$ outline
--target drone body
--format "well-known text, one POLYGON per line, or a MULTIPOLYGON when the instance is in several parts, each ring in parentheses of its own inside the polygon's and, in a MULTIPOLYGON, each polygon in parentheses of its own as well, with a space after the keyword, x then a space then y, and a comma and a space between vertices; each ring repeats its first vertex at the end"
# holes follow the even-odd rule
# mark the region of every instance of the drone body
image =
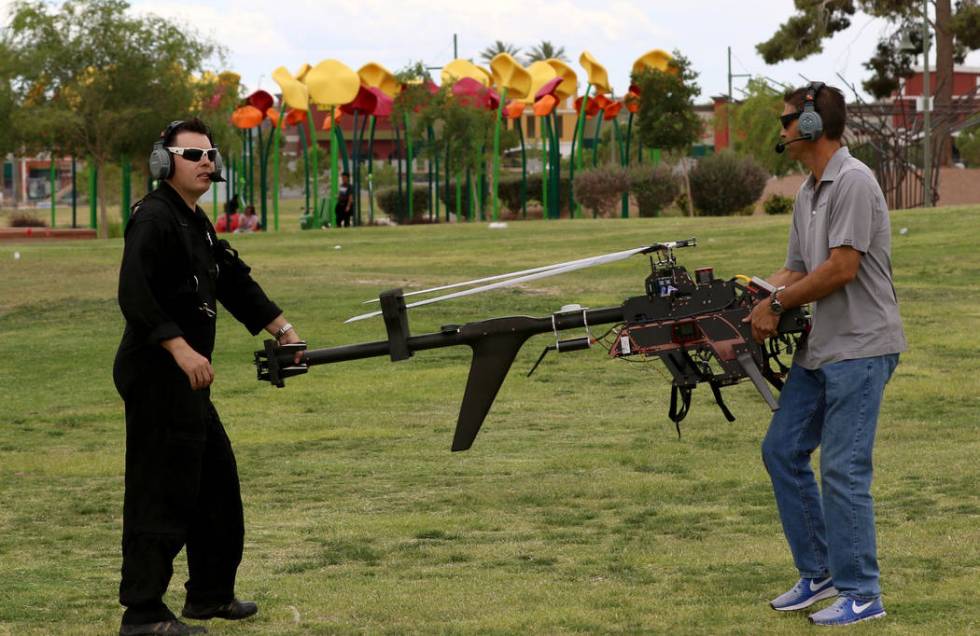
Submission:
POLYGON ((779 388, 786 368, 778 361, 779 343, 798 347, 810 323, 803 309, 788 311, 780 318, 778 335, 768 342, 768 350, 752 340, 750 323, 743 323, 755 302, 769 294, 765 282, 754 279, 748 284, 714 278, 712 269, 697 270, 695 281, 674 259, 673 248, 694 246, 693 240, 657 244, 608 255, 477 280, 461 285, 496 281, 487 285, 407 305, 401 289, 384 292, 379 297, 381 309, 351 320, 383 315, 388 340, 306 351, 304 345, 281 347, 271 340, 254 356, 259 378, 282 388, 286 377, 306 373, 310 366, 387 355, 394 361, 406 359, 421 350, 461 345, 471 346, 473 356, 451 450, 466 450, 471 446, 519 350, 531 336, 552 332, 556 343, 547 346, 529 376, 549 351, 567 352, 587 349, 603 340, 592 337, 591 327, 613 324, 614 339, 608 350, 612 357, 658 356, 673 376, 669 417, 678 425, 688 412, 692 390, 700 383, 708 383, 727 420, 735 420, 721 397, 720 388, 749 378, 773 410, 779 408, 765 380, 779 388), (407 308, 626 258, 636 254, 657 254, 643 295, 629 298, 617 307, 585 309, 573 304, 547 317, 511 316, 442 327, 439 332, 414 336, 409 333, 407 308), (589 336, 562 340, 559 332, 580 327, 589 330, 589 336), (292 364, 296 350, 304 350, 300 364, 292 364), (776 371, 769 366, 775 360, 776 371))

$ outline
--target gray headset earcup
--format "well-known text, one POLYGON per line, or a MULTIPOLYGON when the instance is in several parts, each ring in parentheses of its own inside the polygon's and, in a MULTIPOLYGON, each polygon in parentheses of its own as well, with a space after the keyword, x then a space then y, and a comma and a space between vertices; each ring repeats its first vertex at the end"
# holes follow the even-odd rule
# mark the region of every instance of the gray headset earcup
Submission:
POLYGON ((212 181, 224 181, 222 174, 224 169, 222 157, 220 151, 217 151, 213 164, 214 164, 214 169, 213 174, 212 181))
POLYGON ((818 112, 810 110, 805 110, 800 116, 798 122, 798 131, 800 136, 810 140, 814 140, 820 137, 822 133, 822 120, 818 112))
POLYGON ((163 180, 169 178, 172 168, 172 159, 170 153, 159 143, 154 144, 149 159, 149 168, 150 176, 155 180, 163 180))

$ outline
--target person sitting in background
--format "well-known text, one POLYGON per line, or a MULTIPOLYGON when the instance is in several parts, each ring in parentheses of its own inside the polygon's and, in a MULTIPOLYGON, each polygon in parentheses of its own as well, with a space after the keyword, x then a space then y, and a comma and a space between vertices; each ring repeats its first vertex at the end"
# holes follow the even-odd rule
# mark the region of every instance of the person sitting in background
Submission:
POLYGON ((238 212, 239 204, 238 195, 234 195, 225 205, 225 209, 224 214, 218 217, 214 226, 216 232, 221 233, 233 232, 237 230, 241 220, 241 218, 238 212))
POLYGON ((252 232, 261 230, 261 224, 255 210, 254 206, 250 205, 244 209, 244 214, 239 223, 236 232, 252 232))

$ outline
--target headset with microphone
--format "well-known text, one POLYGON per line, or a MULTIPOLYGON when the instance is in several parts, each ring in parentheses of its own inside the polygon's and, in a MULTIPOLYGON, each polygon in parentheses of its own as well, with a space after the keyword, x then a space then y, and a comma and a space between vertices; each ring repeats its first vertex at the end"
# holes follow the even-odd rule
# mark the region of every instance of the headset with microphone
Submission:
POLYGON ((811 82, 807 87, 802 111, 799 112, 798 121, 798 137, 786 142, 781 141, 775 145, 775 153, 783 153, 788 145, 801 141, 814 141, 822 135, 823 129, 822 119, 815 107, 815 101, 820 91, 824 86, 824 82, 811 82))
MULTIPOLYGON (((149 166, 150 176, 155 180, 164 180, 172 176, 175 168, 173 155, 164 145, 175 129, 185 122, 178 120, 170 123, 162 133, 160 137, 153 145, 149 158, 149 166)), ((209 177, 212 182, 223 182, 226 180, 222 177, 223 161, 219 150, 215 149, 214 168, 209 177)), ((213 140, 209 130, 207 136, 213 146, 213 140)))

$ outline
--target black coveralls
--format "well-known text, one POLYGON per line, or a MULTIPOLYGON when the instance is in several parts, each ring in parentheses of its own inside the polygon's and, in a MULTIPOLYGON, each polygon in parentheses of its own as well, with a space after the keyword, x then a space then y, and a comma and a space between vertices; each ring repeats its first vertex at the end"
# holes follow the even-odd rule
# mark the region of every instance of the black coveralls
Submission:
POLYGON ((174 617, 162 600, 172 574, 172 561, 186 543, 189 572, 186 601, 197 604, 225 603, 233 599, 236 573, 243 551, 244 524, 237 469, 231 446, 207 390, 192 391, 189 380, 160 342, 181 335, 196 351, 210 360, 215 340, 215 303, 216 299, 254 335, 282 312, 252 279, 247 266, 219 243, 212 226, 200 207, 192 212, 170 184, 164 183, 141 202, 127 227, 119 285, 119 304, 127 322, 113 370, 115 384, 126 405, 126 461, 120 601, 126 608, 123 624, 138 624, 168 620, 174 617))

